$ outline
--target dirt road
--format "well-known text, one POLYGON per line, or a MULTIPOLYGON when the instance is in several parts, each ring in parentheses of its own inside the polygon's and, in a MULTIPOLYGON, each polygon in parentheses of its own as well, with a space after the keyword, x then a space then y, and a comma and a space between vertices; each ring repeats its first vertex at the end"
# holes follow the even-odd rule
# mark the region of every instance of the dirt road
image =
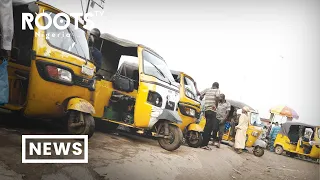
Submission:
POLYGON ((55 132, 51 124, 44 123, 36 127, 20 124, 20 127, 0 120, 0 180, 24 179, 28 180, 43 179, 53 180, 56 179, 62 180, 89 179, 99 179, 120 180, 124 179, 139 180, 160 180, 164 179, 169 180, 174 179, 178 180, 193 179, 216 179, 220 180, 237 179, 249 179, 260 180, 278 179, 282 180, 291 179, 296 179, 319 180, 320 166, 317 164, 277 155, 267 151, 263 157, 258 158, 249 153, 239 154, 234 153, 228 146, 223 146, 219 149, 214 148, 210 151, 183 146, 176 151, 171 152, 161 149, 156 141, 138 136, 129 135, 125 133, 115 134, 108 134, 96 132, 89 142, 89 164, 21 164, 21 134, 54 134, 60 132, 55 132))

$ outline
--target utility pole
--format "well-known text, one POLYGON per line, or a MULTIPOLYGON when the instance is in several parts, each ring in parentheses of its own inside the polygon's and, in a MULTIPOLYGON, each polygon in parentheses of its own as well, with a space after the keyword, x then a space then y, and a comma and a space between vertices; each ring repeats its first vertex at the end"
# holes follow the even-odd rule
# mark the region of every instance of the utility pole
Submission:
POLYGON ((105 0, 99 0, 100 2, 101 3, 97 3, 98 0, 88 0, 87 6, 86 9, 86 13, 88 13, 89 7, 91 2, 91 7, 93 8, 95 4, 97 5, 102 9, 104 9, 104 6, 105 0))
MULTIPOLYGON (((91 2, 91 7, 93 8, 95 4, 97 5, 102 9, 104 9, 104 6, 105 0, 100 0, 100 4, 96 2, 98 0, 88 0, 86 9, 85 14, 84 14, 83 13, 82 19, 84 19, 84 15, 87 13, 89 12, 89 7, 91 2)), ((86 25, 86 23, 84 20, 84 25, 86 25)))
POLYGON ((88 13, 89 7, 91 0, 88 0, 86 11, 85 13, 88 13))

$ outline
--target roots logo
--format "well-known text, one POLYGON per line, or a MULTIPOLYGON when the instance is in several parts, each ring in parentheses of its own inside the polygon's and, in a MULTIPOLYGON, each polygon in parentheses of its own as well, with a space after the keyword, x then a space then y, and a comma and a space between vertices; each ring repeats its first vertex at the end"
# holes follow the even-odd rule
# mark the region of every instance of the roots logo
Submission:
POLYGON ((31 30, 35 29, 34 28, 32 22, 35 21, 35 26, 41 30, 46 30, 52 26, 52 25, 56 28, 60 30, 64 30, 68 28, 70 25, 71 20, 70 18, 71 15, 74 19, 74 23, 75 29, 79 29, 78 23, 82 16, 85 23, 86 24, 82 27, 86 29, 91 29, 94 27, 94 23, 89 19, 89 17, 98 16, 103 16, 104 11, 95 11, 92 13, 87 13, 83 15, 82 13, 70 13, 70 17, 67 13, 61 13, 55 14, 51 12, 46 12, 36 13, 36 14, 35 18, 32 13, 22 13, 22 30, 26 30, 26 25, 31 30), (40 24, 39 21, 40 18, 46 18, 46 22, 48 22, 44 25, 40 24))

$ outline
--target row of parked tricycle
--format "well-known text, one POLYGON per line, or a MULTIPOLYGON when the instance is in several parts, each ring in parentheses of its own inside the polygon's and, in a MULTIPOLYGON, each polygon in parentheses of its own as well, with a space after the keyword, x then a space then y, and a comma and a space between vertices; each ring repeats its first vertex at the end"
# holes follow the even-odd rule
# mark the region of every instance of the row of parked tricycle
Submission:
MULTIPOLYGON (((180 71, 172 71, 161 56, 150 48, 103 32, 94 42, 92 46, 102 52, 102 63, 98 71, 92 58, 88 41, 90 34, 79 22, 79 29, 71 25, 65 31, 52 26, 46 30, 37 28, 21 30, 21 13, 31 13, 35 15, 41 12, 46 13, 53 18, 62 11, 41 1, 14 6, 14 33, 13 48, 11 54, 12 58, 7 66, 9 82, 9 103, 0 106, 0 110, 3 109, 18 113, 30 118, 53 119, 64 124, 70 134, 93 136, 98 124, 100 129, 116 129, 120 125, 139 130, 157 138, 160 146, 169 151, 175 150, 181 146, 184 139, 190 147, 200 147, 202 140, 202 133, 205 123, 205 119, 201 112, 201 104, 196 92, 195 83, 192 77, 180 71)), ((251 120, 247 135, 247 147, 254 147, 254 154, 262 157, 265 144, 257 139, 263 131, 261 127, 253 125, 259 115, 253 109, 250 116, 251 120)), ((232 108, 230 115, 242 107, 242 103, 230 100, 232 108)), ((234 137, 228 129, 222 139, 231 141, 234 137)), ((48 22, 47 18, 38 18, 40 25, 45 26, 48 22)), ((57 22, 63 23, 67 20, 59 16, 57 22)), ((74 19, 70 16, 71 24, 75 24, 74 19)))

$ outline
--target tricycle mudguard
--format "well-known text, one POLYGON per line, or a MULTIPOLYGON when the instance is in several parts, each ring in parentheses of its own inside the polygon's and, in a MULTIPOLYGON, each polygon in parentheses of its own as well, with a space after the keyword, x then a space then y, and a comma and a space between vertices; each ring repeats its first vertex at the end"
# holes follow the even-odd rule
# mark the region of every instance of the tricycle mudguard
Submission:
POLYGON ((199 132, 203 132, 203 128, 198 124, 192 123, 194 124, 190 124, 188 127, 188 131, 194 131, 199 132))
POLYGON ((93 106, 87 101, 83 99, 79 98, 73 98, 71 99, 70 99, 67 106, 67 110, 74 110, 90 114, 94 114, 95 112, 95 110, 93 106))
POLYGON ((267 143, 260 139, 257 139, 253 145, 253 147, 258 146, 264 148, 268 147, 267 146, 267 143))
POLYGON ((159 120, 168 120, 174 123, 178 124, 182 124, 182 120, 177 111, 167 110, 168 109, 163 109, 163 112, 156 118, 159 120))

